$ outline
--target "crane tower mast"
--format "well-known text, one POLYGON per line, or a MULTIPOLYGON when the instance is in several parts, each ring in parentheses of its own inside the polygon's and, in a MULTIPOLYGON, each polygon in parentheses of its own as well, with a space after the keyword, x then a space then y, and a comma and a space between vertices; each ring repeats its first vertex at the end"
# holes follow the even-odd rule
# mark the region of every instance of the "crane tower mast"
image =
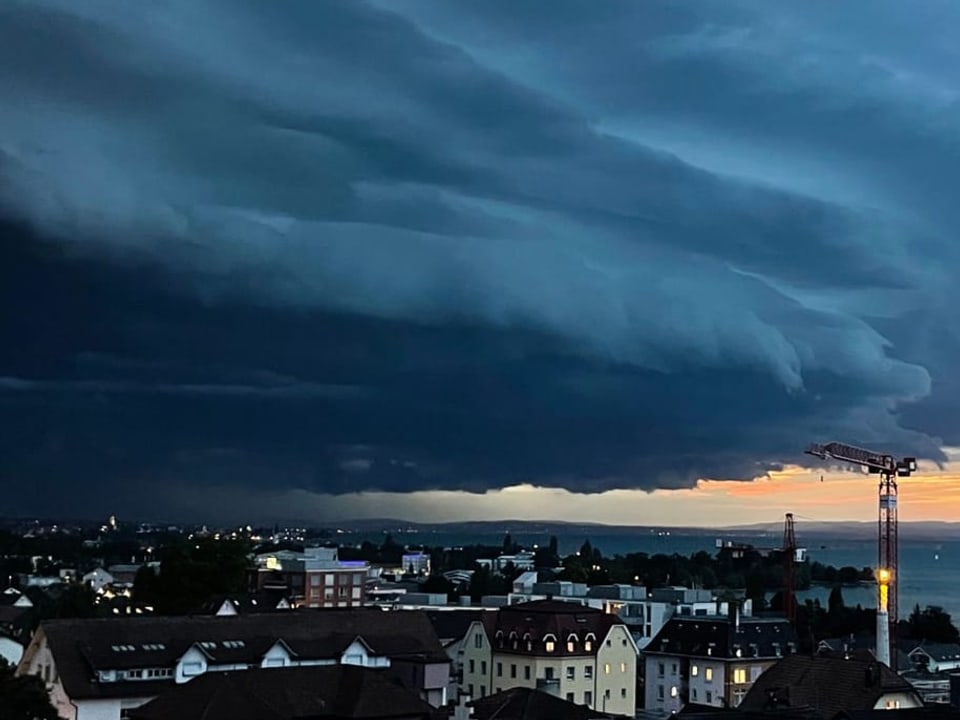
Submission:
POLYGON ((877 658, 889 665, 895 654, 896 625, 898 620, 898 587, 899 583, 898 550, 898 494, 897 477, 909 477, 917 468, 916 459, 911 457, 898 459, 889 454, 879 453, 837 442, 832 442, 825 444, 811 444, 805 453, 824 459, 831 459, 858 465, 880 476, 878 488, 878 565, 877 569, 878 593, 877 658))

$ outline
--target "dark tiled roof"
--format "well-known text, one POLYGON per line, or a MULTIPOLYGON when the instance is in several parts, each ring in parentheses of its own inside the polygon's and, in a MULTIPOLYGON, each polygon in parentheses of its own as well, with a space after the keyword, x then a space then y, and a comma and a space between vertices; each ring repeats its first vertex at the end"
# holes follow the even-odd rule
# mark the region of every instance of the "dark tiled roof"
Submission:
MULTIPOLYGON (((369 609, 327 609, 232 616, 140 617, 57 620, 41 625, 53 652, 58 671, 67 694, 76 698, 151 694, 145 691, 153 683, 149 681, 126 681, 100 684, 92 680, 97 670, 172 667, 191 646, 198 645, 214 664, 258 664, 267 650, 281 638, 297 658, 330 659, 337 657, 359 636, 375 653, 396 660, 444 663, 448 660, 430 623, 424 614, 413 611, 405 613, 401 622, 395 613, 369 609)), ((161 686, 171 681, 159 681, 161 686)))
MULTIPOLYGON (((848 659, 853 659, 867 662, 871 662, 876 660, 875 650, 872 645, 868 647, 856 648, 849 648, 846 650, 819 650, 817 654, 821 656, 848 659)), ((909 656, 902 649, 896 648, 896 669, 898 673, 908 672, 914 669, 914 665, 909 656)), ((822 644, 829 641, 821 641, 822 644)))
POLYGON ((923 642, 911 652, 920 651, 927 654, 934 660, 939 662, 949 660, 960 660, 960 645, 948 643, 941 643, 923 642))
POLYGON ((198 614, 216 614, 225 602, 230 601, 239 613, 259 613, 281 611, 288 609, 278 610, 277 605, 283 600, 287 599, 286 592, 267 589, 256 593, 236 594, 222 594, 214 596, 199 609, 198 614))
POLYGON ((469 609, 465 610, 427 610, 426 614, 442 643, 446 643, 461 639, 466 633, 472 623, 481 620, 493 611, 469 609))
POLYGON ((790 653, 790 643, 795 642, 795 635, 787 620, 774 618, 741 617, 739 624, 724 616, 672 617, 644 650, 645 654, 659 654, 736 659, 738 648, 742 658, 775 658, 790 653))
POLYGON ((578 705, 534 689, 517 687, 467 703, 474 711, 473 716, 474 720, 589 720, 597 718, 608 718, 615 717, 591 709, 584 705, 578 705))
POLYGON ((741 709, 725 708, 690 703, 686 705, 677 713, 677 717, 686 720, 821 720, 820 714, 811 708, 779 708, 774 711, 746 711, 741 709))
POLYGON ((544 654, 544 638, 549 635, 556 637, 555 656, 595 654, 598 647, 613 626, 620 623, 619 619, 596 609, 562 601, 543 600, 504 606, 494 613, 488 613, 482 618, 488 637, 495 648, 502 652, 515 652, 519 654, 544 654), (588 652, 584 649, 584 640, 589 633, 594 636, 592 651, 588 652), (577 637, 574 652, 568 652, 567 639, 571 634, 577 637), (532 643, 532 649, 527 651, 526 635, 532 643), (515 649, 511 639, 514 632, 518 641, 515 649), (498 633, 502 633, 503 645, 498 644, 498 633))
POLYGON ((947 705, 930 705, 919 708, 904 708, 891 711, 884 709, 877 710, 873 709, 853 712, 840 712, 832 720, 889 720, 893 718, 897 720, 960 720, 960 711, 947 705))
POLYGON ((329 666, 264 669, 223 673, 207 673, 185 684, 176 687, 131 713, 135 720, 308 720, 372 719, 404 718, 414 720, 432 718, 434 710, 410 691, 390 681, 382 671, 349 666, 329 666))
POLYGON ((0 606, 0 625, 15 625, 24 622, 33 609, 29 607, 17 607, 10 604, 5 606, 0 606))
POLYGON ((876 703, 884 694, 898 692, 916 695, 911 685, 884 664, 853 658, 847 659, 823 656, 792 655, 784 658, 763 673, 748 692, 740 706, 744 711, 769 711, 781 708, 811 707, 828 720, 841 711, 849 712, 873 708, 876 703))

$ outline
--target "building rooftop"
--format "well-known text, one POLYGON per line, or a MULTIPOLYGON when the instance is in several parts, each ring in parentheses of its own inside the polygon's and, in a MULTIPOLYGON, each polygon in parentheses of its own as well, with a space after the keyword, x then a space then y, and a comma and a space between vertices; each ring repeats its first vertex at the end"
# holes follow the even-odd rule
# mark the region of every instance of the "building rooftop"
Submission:
POLYGON ((468 707, 473 708, 473 720, 556 720, 561 718, 565 720, 588 720, 614 717, 582 705, 578 705, 535 689, 517 687, 467 703, 468 707))
POLYGON ((546 638, 552 637, 555 645, 551 655, 590 655, 596 652, 598 643, 602 641, 614 625, 621 624, 618 618, 595 609, 572 603, 552 600, 543 600, 505 606, 495 613, 487 613, 482 619, 488 636, 494 648, 504 652, 515 652, 519 654, 544 654, 546 638), (584 641, 592 637, 590 650, 584 641))
POLYGON ((280 639, 295 657, 314 659, 336 659, 359 636, 375 655, 418 662, 449 662, 425 614, 413 611, 407 612, 401 624, 394 613, 370 609, 326 609, 232 616, 140 617, 57 620, 45 622, 41 627, 53 652, 58 671, 67 694, 74 698, 112 697, 150 694, 151 685, 167 686, 171 681, 142 681, 96 682, 97 672, 103 670, 172 668, 189 648, 198 646, 212 664, 259 664, 264 654, 280 639))
POLYGON ((424 612, 433 626, 441 643, 446 644, 463 638, 472 623, 481 620, 494 611, 475 609, 452 609, 448 610, 429 610, 424 612))
POLYGON ((775 711, 780 709, 809 707, 815 709, 824 719, 829 720, 842 711, 849 712, 872 709, 882 696, 889 693, 906 693, 912 695, 920 705, 919 698, 910 684, 883 663, 853 658, 848 659, 820 656, 793 655, 784 658, 764 672, 757 680, 744 698, 739 709, 746 711, 775 711))
POLYGON ((915 648, 909 652, 911 655, 918 652, 924 653, 937 662, 952 661, 960 661, 960 644, 948 643, 937 643, 924 641, 915 648))
POLYGON ((134 720, 286 720, 395 719, 426 720, 434 715, 433 709, 412 692, 393 682, 381 671, 349 666, 304 667, 260 669, 226 673, 208 673, 169 691, 130 713, 134 720))
POLYGON ((793 629, 784 618, 742 616, 737 620, 724 616, 709 616, 684 616, 671 618, 645 648, 644 653, 728 659, 745 658, 777 658, 791 653, 796 638, 793 629))

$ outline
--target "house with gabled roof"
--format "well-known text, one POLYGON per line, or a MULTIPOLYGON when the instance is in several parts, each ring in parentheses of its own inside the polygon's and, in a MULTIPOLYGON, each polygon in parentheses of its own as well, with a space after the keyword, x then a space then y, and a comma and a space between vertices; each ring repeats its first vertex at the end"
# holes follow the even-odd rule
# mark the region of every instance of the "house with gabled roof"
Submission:
POLYGON ((831 720, 841 713, 854 713, 872 710, 903 710, 923 707, 923 702, 913 687, 886 665, 866 656, 841 657, 818 655, 811 656, 797 654, 781 659, 761 675, 747 694, 740 706, 741 711, 776 713, 793 709, 809 709, 825 720, 831 720))
POLYGON ((233 672, 259 668, 350 665, 379 670, 415 691, 425 701, 437 707, 445 703, 450 663, 429 621, 422 613, 405 612, 401 621, 396 613, 363 609, 327 609, 227 616, 149 617, 145 616, 47 621, 40 626, 18 666, 18 673, 42 677, 61 716, 78 720, 119 720, 128 710, 139 707, 167 689, 212 672, 233 672))
POLYGON ((539 689, 573 703, 609 714, 633 716, 636 706, 637 671, 639 650, 627 626, 615 615, 592 608, 560 601, 542 600, 506 606, 471 623, 464 644, 462 694, 477 699, 516 687, 539 689))
POLYGON ((960 644, 946 643, 923 642, 908 653, 909 658, 914 665, 932 673, 960 670, 960 644))

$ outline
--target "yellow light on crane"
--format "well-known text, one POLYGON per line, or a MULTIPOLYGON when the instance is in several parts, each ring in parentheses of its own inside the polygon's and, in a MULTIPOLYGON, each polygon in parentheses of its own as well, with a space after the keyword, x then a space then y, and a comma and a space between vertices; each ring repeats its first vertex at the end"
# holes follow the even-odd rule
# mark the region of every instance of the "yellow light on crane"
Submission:
POLYGON ((892 576, 892 572, 887 568, 879 568, 876 573, 878 582, 878 611, 887 613, 889 605, 889 587, 892 576))

